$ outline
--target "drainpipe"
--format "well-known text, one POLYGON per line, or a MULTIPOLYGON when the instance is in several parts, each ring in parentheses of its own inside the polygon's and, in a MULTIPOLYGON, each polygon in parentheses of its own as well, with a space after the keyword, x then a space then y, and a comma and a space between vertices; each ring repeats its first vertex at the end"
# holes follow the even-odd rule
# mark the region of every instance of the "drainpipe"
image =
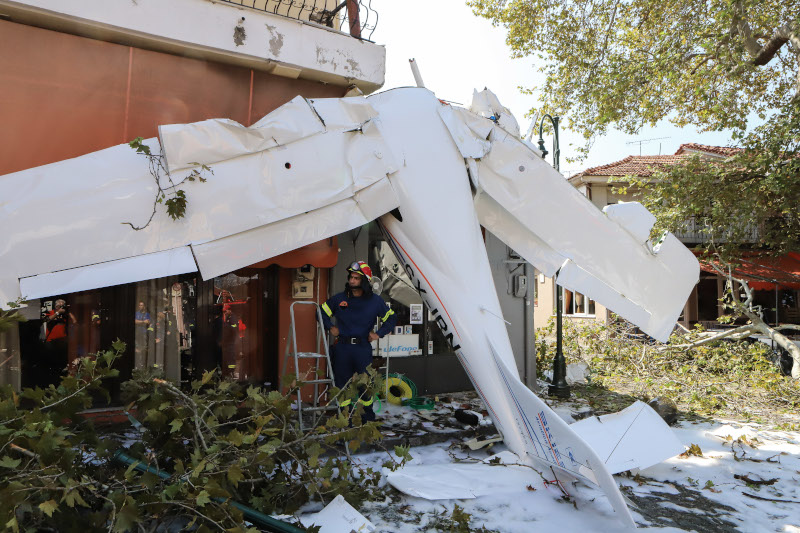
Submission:
POLYGON ((528 280, 527 288, 524 300, 524 376, 526 385, 533 391, 538 393, 537 370, 536 361, 534 317, 532 302, 531 292, 537 280, 531 278, 531 265, 526 262, 523 268, 524 274, 528 280))

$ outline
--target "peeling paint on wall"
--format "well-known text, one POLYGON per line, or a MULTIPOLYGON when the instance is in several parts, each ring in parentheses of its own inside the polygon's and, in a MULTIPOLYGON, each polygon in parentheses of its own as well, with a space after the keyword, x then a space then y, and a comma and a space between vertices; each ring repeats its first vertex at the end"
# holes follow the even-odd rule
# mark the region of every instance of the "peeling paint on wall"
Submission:
POLYGON ((245 29, 243 25, 245 19, 243 16, 234 29, 233 38, 234 42, 237 47, 243 45, 246 38, 247 37, 245 29))
POLYGON ((274 58, 280 55, 284 42, 284 35, 276 30, 276 27, 268 24, 266 24, 266 27, 269 32, 271 37, 269 43, 269 49, 274 58))
POLYGON ((316 48, 316 61, 320 65, 330 64, 335 72, 342 75, 350 76, 357 78, 363 75, 359 62, 346 53, 340 50, 333 50, 317 45, 316 48))

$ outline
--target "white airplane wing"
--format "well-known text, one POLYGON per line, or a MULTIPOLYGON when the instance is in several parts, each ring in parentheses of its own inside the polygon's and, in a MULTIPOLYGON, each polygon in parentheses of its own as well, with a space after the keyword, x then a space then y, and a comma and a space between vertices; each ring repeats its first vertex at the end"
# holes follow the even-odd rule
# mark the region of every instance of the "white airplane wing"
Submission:
POLYGON ((699 264, 689 250, 670 233, 657 247, 648 242, 649 232, 656 219, 642 206, 635 202, 610 206, 601 211, 540 157, 531 146, 489 120, 467 110, 458 108, 442 108, 440 114, 467 163, 476 192, 475 205, 481 224, 514 249, 547 276, 558 275, 558 283, 568 289, 580 292, 627 319, 658 340, 666 341, 699 275, 699 264))
POLYGON ((192 124, 163 126, 159 130, 160 144, 155 138, 144 141, 156 155, 163 148, 166 170, 160 179, 163 189, 180 182, 202 163, 212 167, 205 183, 184 183, 189 201, 185 219, 176 223, 159 208, 148 227, 134 232, 125 222, 143 226, 153 206, 157 185, 145 158, 124 144, 70 160, 0 176, 0 219, 4 227, 14 227, 16 231, 0 233, 0 306, 21 296, 31 298, 145 280, 199 270, 206 280, 362 225, 399 206, 388 176, 397 170, 392 154, 376 128, 377 113, 364 98, 306 100, 298 96, 249 128, 229 120, 215 119, 192 124))

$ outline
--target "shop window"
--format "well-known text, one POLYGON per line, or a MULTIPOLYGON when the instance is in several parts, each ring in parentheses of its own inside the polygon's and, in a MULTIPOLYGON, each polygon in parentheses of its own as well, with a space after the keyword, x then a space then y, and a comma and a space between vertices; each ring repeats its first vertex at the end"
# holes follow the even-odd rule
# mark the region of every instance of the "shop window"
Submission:
POLYGON ((580 292, 574 292, 563 288, 563 311, 565 315, 584 316, 595 316, 595 302, 580 292))
POLYGON ((181 281, 176 277, 168 277, 136 283, 135 308, 132 312, 134 327, 134 368, 142 368, 149 367, 162 370, 166 378, 175 381, 181 381, 181 369, 186 363, 182 355, 191 350, 194 328, 195 304, 194 300, 195 288, 193 279, 181 281))
POLYGON ((213 317, 217 351, 217 361, 224 377, 229 377, 239 381, 247 381, 261 371, 252 367, 258 360, 256 352, 257 345, 255 320, 258 315, 259 289, 259 273, 254 270, 243 269, 214 279, 214 296, 213 317))

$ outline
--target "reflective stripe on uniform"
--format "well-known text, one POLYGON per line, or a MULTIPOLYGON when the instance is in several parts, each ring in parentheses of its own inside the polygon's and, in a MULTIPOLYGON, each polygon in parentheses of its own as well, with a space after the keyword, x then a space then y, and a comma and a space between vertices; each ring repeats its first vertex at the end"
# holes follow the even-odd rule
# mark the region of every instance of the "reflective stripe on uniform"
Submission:
POLYGON ((330 308, 327 303, 323 303, 321 307, 326 314, 330 317, 332 317, 332 313, 333 314, 330 308))
MULTIPOLYGON (((358 401, 365 406, 370 406, 374 401, 374 397, 367 401, 360 399, 358 401)), ((348 399, 341 402, 339 404, 340 407, 345 407, 351 404, 352 403, 350 399, 348 399)))
POLYGON ((382 322, 386 322, 390 316, 394 314, 394 310, 390 309, 389 310, 381 319, 382 322))

